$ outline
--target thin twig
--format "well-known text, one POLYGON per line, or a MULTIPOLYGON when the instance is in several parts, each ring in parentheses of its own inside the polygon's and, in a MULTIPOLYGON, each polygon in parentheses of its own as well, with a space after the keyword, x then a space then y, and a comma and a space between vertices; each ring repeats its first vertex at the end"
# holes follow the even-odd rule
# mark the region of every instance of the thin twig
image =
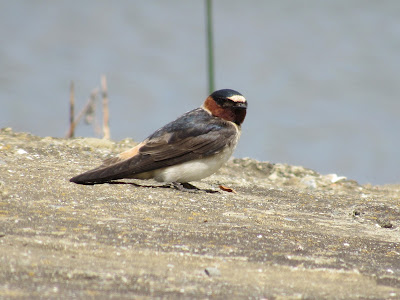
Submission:
POLYGON ((91 102, 91 106, 89 106, 87 112, 86 110, 85 119, 85 123, 88 124, 92 124, 94 131, 96 136, 101 136, 102 134, 102 129, 98 122, 97 118, 96 117, 96 113, 97 101, 99 92, 99 88, 95 88, 92 92, 90 96, 91 102))
POLYGON ((70 132, 74 132, 74 131, 76 127, 79 123, 83 116, 87 116, 89 114, 93 113, 95 109, 95 105, 97 97, 99 90, 100 89, 96 88, 92 90, 90 97, 85 106, 79 113, 72 124, 70 128, 70 130, 66 137, 73 137, 71 136, 70 136, 70 132))
POLYGON ((69 130, 67 134, 67 138, 71 138, 74 137, 75 125, 74 119, 75 111, 74 113, 75 107, 74 87, 74 83, 75 82, 71 81, 70 88, 70 125, 69 130))
POLYGON ((90 97, 87 103, 83 109, 80 112, 76 118, 75 122, 75 126, 79 123, 83 116, 86 116, 91 113, 94 112, 95 108, 96 101, 99 90, 100 89, 96 88, 94 89, 93 89, 90 95, 90 97))
POLYGON ((94 124, 95 119, 96 105, 99 90, 100 89, 96 88, 94 89, 93 89, 90 95, 89 101, 90 105, 88 105, 86 110, 84 113, 85 119, 85 123, 89 125, 90 124, 94 124))
POLYGON ((106 139, 110 139, 109 117, 108 97, 106 75, 102 75, 101 78, 101 87, 103 102, 103 134, 104 134, 103 138, 106 139))

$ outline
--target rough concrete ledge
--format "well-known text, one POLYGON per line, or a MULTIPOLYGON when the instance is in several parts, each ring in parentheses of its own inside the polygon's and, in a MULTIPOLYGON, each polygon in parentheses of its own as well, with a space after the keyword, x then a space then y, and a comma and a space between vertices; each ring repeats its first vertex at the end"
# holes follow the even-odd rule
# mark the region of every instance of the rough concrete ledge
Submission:
POLYGON ((48 137, 43 138, 3 128, 0 136, 0 298, 128 298, 193 298, 312 299, 400 299, 400 186, 360 186, 357 182, 331 175, 324 176, 305 168, 257 161, 250 159, 233 159, 215 175, 194 184, 200 188, 216 190, 216 193, 190 193, 164 187, 153 181, 125 180, 117 184, 79 185, 68 182, 69 178, 97 165, 104 159, 134 145, 133 141, 127 139, 117 143, 89 138, 68 140, 48 137), (236 193, 219 190, 219 184, 233 189, 236 193))

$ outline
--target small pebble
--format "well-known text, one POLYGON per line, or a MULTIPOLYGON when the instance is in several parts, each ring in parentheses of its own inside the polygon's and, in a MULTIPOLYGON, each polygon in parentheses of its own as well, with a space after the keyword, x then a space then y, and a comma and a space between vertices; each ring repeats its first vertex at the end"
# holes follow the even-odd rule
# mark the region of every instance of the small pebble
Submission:
POLYGON ((17 154, 27 154, 27 152, 26 151, 22 149, 18 149, 17 152, 17 154))

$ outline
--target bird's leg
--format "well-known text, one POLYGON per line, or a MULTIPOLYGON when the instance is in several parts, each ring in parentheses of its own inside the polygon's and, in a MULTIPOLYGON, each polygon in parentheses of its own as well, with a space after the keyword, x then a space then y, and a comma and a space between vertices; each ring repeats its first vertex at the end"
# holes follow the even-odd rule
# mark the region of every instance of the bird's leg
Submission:
POLYGON ((210 193, 219 193, 218 191, 210 189, 201 189, 189 183, 187 183, 171 182, 169 186, 174 188, 180 191, 188 192, 193 193, 203 192, 210 193))
POLYGON ((191 192, 196 192, 200 191, 200 189, 193 185, 189 183, 186 183, 172 182, 172 186, 178 190, 182 191, 191 192))

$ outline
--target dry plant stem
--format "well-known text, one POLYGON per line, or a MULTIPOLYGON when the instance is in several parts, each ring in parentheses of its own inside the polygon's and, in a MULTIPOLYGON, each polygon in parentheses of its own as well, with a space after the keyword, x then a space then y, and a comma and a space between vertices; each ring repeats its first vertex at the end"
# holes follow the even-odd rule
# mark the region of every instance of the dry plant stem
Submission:
POLYGON ((103 103, 103 134, 104 134, 103 138, 106 139, 110 139, 110 135, 109 118, 108 98, 107 85, 106 76, 102 74, 101 80, 101 84, 103 103))
POLYGON ((75 106, 74 89, 74 83, 75 82, 71 81, 70 88, 70 125, 69 130, 66 137, 69 138, 70 138, 74 137, 75 125, 76 125, 74 121, 75 110, 75 106))
POLYGON ((99 89, 97 88, 96 88, 92 90, 90 97, 87 103, 84 108, 80 111, 78 115, 75 119, 73 124, 71 126, 73 131, 82 118, 83 116, 87 115, 88 112, 94 110, 95 103, 99 89))
POLYGON ((88 109, 86 112, 86 117, 85 121, 89 124, 92 124, 94 131, 96 136, 101 136, 102 134, 102 129, 95 115, 95 111, 98 97, 99 89, 97 88, 91 92, 91 103, 92 105, 88 107, 88 109))

